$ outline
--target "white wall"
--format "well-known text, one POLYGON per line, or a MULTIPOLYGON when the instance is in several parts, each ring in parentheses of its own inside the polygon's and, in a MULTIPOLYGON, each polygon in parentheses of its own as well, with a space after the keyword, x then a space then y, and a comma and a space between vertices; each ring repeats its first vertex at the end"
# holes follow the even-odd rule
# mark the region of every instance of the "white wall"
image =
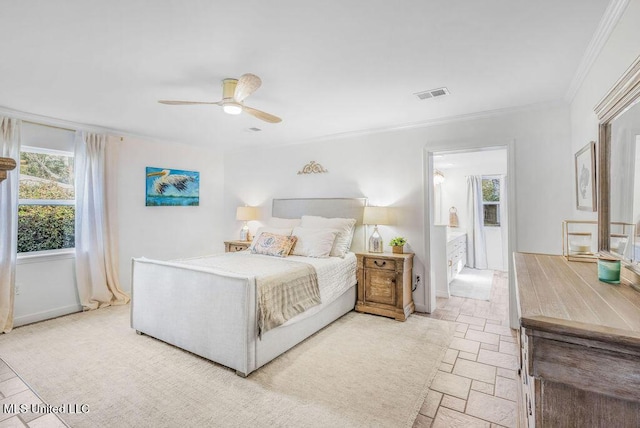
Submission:
MULTIPOLYGON (((609 91, 632 63, 640 54, 640 0, 630 0, 626 10, 590 70, 571 104, 572 153, 576 153, 590 141, 598 141, 598 121, 593 109, 609 91)), ((580 219, 597 220, 597 213, 580 211, 575 208, 575 194, 571 219, 580 219)), ((575 180, 575 173, 571 172, 574 180, 575 180)))
MULTIPOLYGON (((118 181, 119 265, 121 287, 127 291, 131 291, 130 278, 131 258, 142 256, 161 259, 188 257, 224 251, 223 241, 227 236, 222 227, 223 158, 217 152, 196 147, 127 137, 122 141, 117 137, 109 137, 109 144, 119 144, 118 181), (147 166, 200 171, 200 207, 145 207, 145 170, 147 166)), ((20 293, 16 295, 14 315, 16 326, 82 310, 75 286, 74 259, 72 254, 50 258, 26 258, 19 261, 16 272, 16 284, 20 293)))
POLYGON ((222 226, 223 162, 223 156, 214 151, 192 146, 149 141, 127 137, 120 143, 119 138, 111 137, 109 143, 122 144, 119 151, 118 200, 120 279, 122 288, 130 290, 130 278, 131 258, 141 256, 163 260, 190 257, 224 251, 223 240, 227 237, 222 226), (200 205, 196 207, 145 207, 145 170, 146 166, 195 171, 200 172, 200 205))
MULTIPOLYGON (((425 148, 433 147, 442 152, 448 145, 481 140, 498 145, 515 139, 516 187, 510 194, 517 199, 517 250, 561 254, 561 222, 571 212, 572 194, 571 152, 568 106, 546 105, 539 108, 513 112, 480 119, 448 123, 427 127, 378 133, 274 148, 255 148, 225 153, 225 207, 233 207, 243 203, 262 206, 265 219, 269 216, 271 199, 287 197, 368 197, 370 205, 389 205, 397 208, 397 225, 379 228, 385 241, 396 235, 407 236, 410 250, 416 253, 414 273, 424 277, 426 271, 424 217, 424 171, 423 162, 425 148), (297 171, 312 159, 328 169, 328 174, 297 175, 297 171)), ((227 208, 224 215, 224 229, 233 235, 240 226, 233 216, 233 210, 227 208)), ((425 291, 421 285, 413 295, 419 310, 426 310, 425 291)))
POLYGON ((18 326, 76 312, 82 309, 75 284, 74 263, 74 257, 72 253, 68 253, 50 258, 22 258, 18 260, 16 268, 16 291, 14 307, 14 325, 18 326))

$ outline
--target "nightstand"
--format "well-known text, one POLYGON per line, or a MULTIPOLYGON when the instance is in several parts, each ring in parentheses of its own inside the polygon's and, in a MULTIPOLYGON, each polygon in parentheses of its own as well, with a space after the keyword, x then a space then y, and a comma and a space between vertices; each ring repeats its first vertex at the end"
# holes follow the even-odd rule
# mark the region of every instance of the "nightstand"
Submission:
POLYGON ((403 254, 381 253, 357 253, 357 283, 358 299, 356 305, 356 311, 391 317, 403 322, 415 309, 412 297, 412 279, 413 253, 403 254))
POLYGON ((225 252, 234 252, 246 250, 251 245, 251 241, 250 241, 231 240, 233 241, 224 241, 225 247, 225 252))

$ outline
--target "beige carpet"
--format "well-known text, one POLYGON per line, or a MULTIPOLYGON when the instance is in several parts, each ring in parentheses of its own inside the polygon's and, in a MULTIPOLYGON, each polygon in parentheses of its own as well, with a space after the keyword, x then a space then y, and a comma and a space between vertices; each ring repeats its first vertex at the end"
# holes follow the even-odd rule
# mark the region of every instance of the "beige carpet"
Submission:
POLYGON ((411 426, 425 397, 429 385, 453 336, 454 324, 413 315, 404 323, 381 317, 351 312, 246 378, 237 377, 233 371, 149 337, 136 335, 129 325, 129 305, 72 315, 19 328, 8 334, 0 335, 0 355, 48 404, 89 404, 89 413, 60 415, 73 427, 176 427, 180 426, 243 427, 331 427, 368 426, 393 427, 411 426))

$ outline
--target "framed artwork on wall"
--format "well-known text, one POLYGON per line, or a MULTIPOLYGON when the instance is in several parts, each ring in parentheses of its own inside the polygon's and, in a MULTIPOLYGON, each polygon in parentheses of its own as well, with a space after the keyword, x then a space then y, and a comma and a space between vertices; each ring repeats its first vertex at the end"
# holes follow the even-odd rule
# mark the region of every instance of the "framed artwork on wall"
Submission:
POLYGON ((146 206, 199 206, 199 172, 180 170, 174 170, 152 167, 146 167, 146 206))
POLYGON ((595 183, 596 177, 595 142, 591 141, 575 154, 575 169, 576 191, 576 206, 578 210, 593 211, 597 211, 596 194, 596 188, 595 183))

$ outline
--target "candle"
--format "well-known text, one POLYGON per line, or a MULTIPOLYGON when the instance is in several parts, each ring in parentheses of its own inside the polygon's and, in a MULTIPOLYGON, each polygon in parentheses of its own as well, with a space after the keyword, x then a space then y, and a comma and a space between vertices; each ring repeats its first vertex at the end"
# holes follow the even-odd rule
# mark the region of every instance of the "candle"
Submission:
POLYGON ((620 260, 606 259, 598 259, 598 277, 600 281, 608 283, 616 284, 620 284, 620 271, 621 267, 620 260))

